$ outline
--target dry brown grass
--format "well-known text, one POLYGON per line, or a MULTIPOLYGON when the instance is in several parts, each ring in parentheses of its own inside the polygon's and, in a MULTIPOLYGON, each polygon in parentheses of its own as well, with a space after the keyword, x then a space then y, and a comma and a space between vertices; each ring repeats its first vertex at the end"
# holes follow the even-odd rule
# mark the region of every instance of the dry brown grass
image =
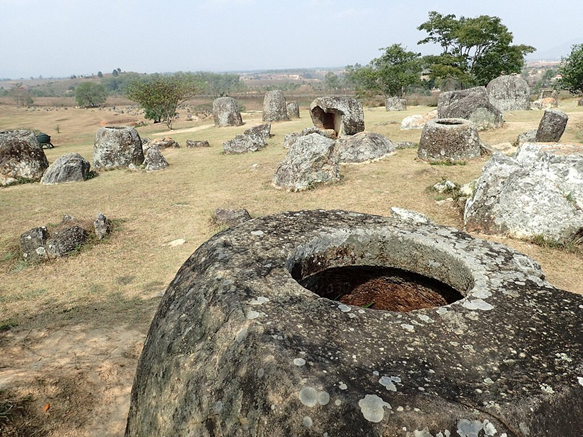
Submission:
MULTIPOLYGON (((421 211, 439 224, 462 227, 459 210, 451 203, 439 204, 427 187, 444 178, 463 184, 479 176, 485 159, 459 166, 433 166, 417 161, 415 149, 401 150, 383 161, 342 167, 343 181, 338 184, 300 193, 291 193, 274 189, 270 184, 275 170, 285 154, 282 144, 284 135, 311 125, 309 114, 303 110, 301 119, 273 125, 268 147, 260 152, 246 155, 222 155, 222 142, 261 122, 261 113, 244 113, 245 126, 233 128, 215 128, 210 120, 187 122, 183 112, 171 136, 183 146, 186 139, 208 140, 212 147, 199 149, 170 149, 163 152, 170 164, 168 169, 154 173, 119 171, 101 172, 98 177, 82 183, 47 186, 29 184, 0 189, 0 322, 10 319, 21 325, 0 338, 12 354, 0 359, 0 387, 26 382, 39 407, 51 395, 43 388, 36 370, 26 378, 28 362, 23 343, 31 350, 44 350, 51 333, 74 327, 89 354, 96 343, 107 350, 105 336, 138 351, 161 294, 186 258, 217 230, 208 222, 215 208, 246 208, 254 217, 289 210, 321 208, 353 210, 368 213, 386 215, 392 205, 421 211), (65 214, 92 220, 99 211, 119 222, 117 231, 109 239, 71 257, 42 264, 27 264, 18 259, 18 240, 21 233, 33 227, 49 223, 58 223, 65 214), (185 238, 186 244, 174 248, 167 245, 171 240, 185 238), (133 333, 132 343, 119 334, 126 331, 133 333), (200 128, 195 131, 183 131, 194 127, 200 128), (14 366, 21 370, 9 373, 14 366)), ((140 118, 98 109, 91 110, 27 111, 0 105, 0 128, 31 127, 50 133, 57 148, 46 151, 50 163, 64 153, 78 152, 91 161, 93 137, 100 125, 116 123, 119 118, 140 118), (57 134, 54 128, 58 123, 61 133, 57 134)), ((83 362, 84 377, 103 365, 122 366, 126 372, 106 373, 100 384, 112 383, 111 391, 90 385, 98 404, 117 390, 111 409, 73 405, 68 407, 67 414, 85 417, 84 425, 76 425, 76 435, 91 435, 94 424, 108 419, 107 415, 117 410, 116 420, 104 435, 120 435, 137 354, 130 354, 123 362, 95 349, 93 358, 83 362)), ((573 292, 583 292, 583 259, 575 254, 502 237, 480 236, 508 244, 532 257, 542 265, 551 283, 573 292)), ((393 140, 419 141, 420 131, 400 131, 400 122, 405 116, 430 110, 426 107, 411 107, 405 112, 387 112, 382 108, 366 109, 366 129, 384 134, 393 140)), ((543 112, 524 111, 507 114, 504 128, 480 134, 487 144, 513 142, 519 133, 536 127, 543 112)), ((568 100, 562 107, 571 117, 564 142, 576 142, 575 125, 583 121, 583 108, 568 100)), ((75 360, 56 356, 63 361, 46 366, 60 378, 80 378, 75 360)), ((67 421, 54 418, 45 428, 51 435, 67 435, 67 421)), ((150 125, 139 129, 141 136, 152 136, 165 130, 163 125, 150 125)))

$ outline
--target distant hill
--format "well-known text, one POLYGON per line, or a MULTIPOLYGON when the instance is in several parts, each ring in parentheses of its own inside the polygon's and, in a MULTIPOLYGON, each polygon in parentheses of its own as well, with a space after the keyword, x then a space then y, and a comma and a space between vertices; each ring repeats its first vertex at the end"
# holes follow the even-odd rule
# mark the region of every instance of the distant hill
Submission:
POLYGON ((569 55, 571 51, 571 47, 576 44, 583 44, 583 36, 573 39, 553 48, 541 51, 537 50, 537 51, 531 54, 527 55, 526 60, 529 61, 547 60, 550 61, 556 60, 557 61, 561 60, 561 58, 569 55))

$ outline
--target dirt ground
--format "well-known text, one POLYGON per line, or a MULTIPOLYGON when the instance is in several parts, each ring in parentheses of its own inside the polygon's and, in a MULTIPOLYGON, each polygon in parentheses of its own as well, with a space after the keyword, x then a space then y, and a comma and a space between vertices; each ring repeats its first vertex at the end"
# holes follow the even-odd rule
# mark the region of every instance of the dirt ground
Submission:
MULTIPOLYGON (((217 231, 209 220, 215 208, 247 208, 254 217, 286 210, 335 208, 387 215, 391 205, 418 210, 440 224, 463 227, 459 211, 454 203, 427 190, 427 186, 446 178, 462 184, 477 178, 486 159, 460 166, 430 166, 415 159, 415 149, 405 149, 384 160, 362 165, 342 166, 343 182, 301 193, 289 193, 273 189, 270 179, 286 151, 282 147, 284 134, 312 125, 304 107, 301 120, 274 124, 268 147, 259 153, 236 156, 221 155, 221 143, 261 121, 260 113, 244 113, 245 127, 216 129, 208 119, 188 123, 183 115, 170 133, 161 125, 149 125, 138 129, 142 136, 170 135, 183 146, 186 139, 210 140, 210 149, 168 149, 163 151, 171 167, 159 173, 111 171, 83 183, 46 186, 27 184, 0 189, 0 436, 123 436, 133 377, 145 336, 162 294, 180 266, 195 249, 217 231), (65 259, 39 265, 23 263, 18 254, 18 235, 33 227, 58 222, 65 213, 92 219, 99 210, 118 222, 115 233, 106 241, 65 259), (174 248, 167 243, 180 238, 187 242, 174 248)), ((141 115, 103 110, 61 109, 53 111, 26 111, 0 105, 0 128, 33 127, 51 134, 57 147, 46 151, 50 163, 62 154, 77 151, 90 161, 95 131, 102 125, 129 124, 142 120, 141 115)), ((582 256, 509 238, 480 235, 512 246, 539 261, 552 284, 576 293, 583 292, 582 256)), ((433 108, 413 107, 402 113, 386 113, 382 107, 365 110, 367 129, 386 135, 394 141, 418 141, 421 131, 399 131, 400 119, 433 108)), ((480 134, 488 145, 514 141, 518 133, 535 128, 543 112, 523 111, 506 115, 506 127, 480 134)), ((564 142, 580 141, 578 124, 583 123, 583 111, 569 100, 563 108, 571 117, 564 142)))

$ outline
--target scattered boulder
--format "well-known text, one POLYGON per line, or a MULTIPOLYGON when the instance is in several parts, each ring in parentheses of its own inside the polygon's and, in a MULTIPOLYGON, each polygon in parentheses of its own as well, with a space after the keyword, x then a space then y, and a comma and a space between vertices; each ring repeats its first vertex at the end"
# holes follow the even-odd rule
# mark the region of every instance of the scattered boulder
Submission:
POLYGON ((34 228, 24 233, 20 237, 20 247, 23 258, 30 261, 35 261, 47 259, 48 255, 46 251, 46 244, 48 237, 47 227, 43 226, 34 228))
POLYGON ((406 104, 406 100, 398 97, 387 97, 385 100, 385 107, 387 111, 402 111, 407 109, 406 104))
POLYGON ((17 182, 21 178, 31 180, 40 180, 44 172, 49 166, 45 153, 33 132, 29 130, 11 130, 9 131, 0 131, 0 185, 8 185, 17 182))
POLYGON ((209 141, 203 140, 205 141, 195 140, 186 140, 186 147, 189 148, 195 148, 206 147, 210 147, 210 145, 209 141))
POLYGON ((340 180, 339 165, 338 158, 335 152, 335 141, 324 137, 316 133, 312 133, 307 135, 299 137, 289 148, 285 158, 276 171, 274 176, 273 183, 276 188, 282 188, 291 191, 301 191, 309 189, 318 184, 335 182, 340 180))
POLYGON ((99 212, 94 223, 94 228, 95 234, 98 240, 100 240, 104 238, 111 233, 111 221, 101 212, 99 212))
POLYGON ((243 132, 244 135, 253 136, 257 136, 262 138, 266 141, 267 140, 272 136, 271 133, 271 124, 269 123, 265 123, 267 124, 262 124, 248 129, 243 132))
POLYGON ((438 102, 438 118, 459 118, 469 120, 473 122, 479 130, 502 127, 504 121, 502 112, 490 103, 487 91, 485 87, 476 87, 465 90, 442 92, 439 97, 438 102))
POLYGON ((213 237, 194 252, 170 283, 151 325, 139 362, 132 390, 126 436, 365 436, 369 437, 494 436, 564 437, 577 435, 583 427, 583 415, 574 413, 583 403, 581 356, 583 352, 583 296, 552 287, 535 261, 509 247, 473 237, 456 229, 416 220, 403 220, 343 211, 290 211, 249 221, 213 237), (418 302, 385 310, 396 296, 418 302), (424 291, 436 298, 422 308, 424 291))
POLYGON ((49 258, 63 257, 79 249, 86 241, 89 235, 87 231, 78 225, 71 225, 73 226, 66 227, 53 233, 48 239, 46 243, 46 251, 49 258))
POLYGON ((423 160, 437 162, 459 162, 481 157, 481 143, 475 124, 465 119, 453 118, 448 119, 438 119, 427 122, 423 130, 420 141, 418 151, 418 157, 423 160))
POLYGON ((336 146, 336 152, 340 163, 359 163, 379 159, 395 153, 396 149, 395 145, 386 137, 378 133, 363 131, 351 136, 343 138, 338 140, 336 146))
POLYGON ((338 137, 349 135, 353 135, 364 130, 365 128, 363 107, 361 103, 355 99, 347 97, 322 97, 314 100, 310 106, 310 112, 313 123, 317 128, 322 130, 333 129, 338 137))
POLYGON ((88 177, 90 169, 90 163, 77 153, 70 153, 60 157, 52 164, 48 168, 45 172, 41 180, 41 184, 48 185, 73 182, 85 181, 88 177))
POLYGON ((155 147, 159 149, 172 148, 180 148, 180 144, 170 137, 163 137, 165 138, 160 138, 152 140, 147 143, 148 147, 155 147))
POLYGON ((213 117, 215 126, 220 127, 235 126, 239 126, 243 124, 242 118, 236 100, 231 97, 221 97, 213 100, 213 117))
POLYGON ((113 169, 123 167, 127 167, 131 164, 138 166, 143 163, 144 158, 141 139, 137 131, 131 127, 119 127, 107 126, 99 129, 96 134, 93 152, 93 164, 96 169, 113 169))
POLYGON ((530 143, 524 143, 513 158, 497 154, 485 165, 473 198, 467 201, 464 220, 468 230, 489 233, 506 234, 519 238, 529 238, 540 236, 550 240, 564 242, 583 234, 583 183, 583 146, 577 145, 530 143))
POLYGON ((519 134, 515 143, 518 146, 528 142, 536 142, 536 135, 537 131, 536 129, 534 130, 530 130, 526 132, 519 134))
POLYGON ((561 137, 565 130, 568 120, 568 116, 562 111, 554 109, 545 110, 544 114, 539 124, 536 134, 536 142, 559 142, 561 137))
POLYGON ((336 139, 336 133, 333 129, 321 130, 317 128, 312 126, 304 129, 300 132, 297 132, 285 135, 283 144, 284 148, 289 148, 298 138, 314 133, 318 134, 331 139, 336 139))
POLYGON ((411 116, 406 117, 402 120, 401 125, 401 130, 405 130, 422 129, 428 121, 433 120, 437 118, 437 110, 433 110, 421 115, 416 114, 411 116))
POLYGON ((496 78, 489 82, 486 88, 488 93, 488 97, 491 104, 500 111, 529 110, 530 106, 530 89, 527 82, 519 76, 511 75, 505 75, 496 78))
POLYGON ((251 216, 246 209, 216 209, 214 215, 213 220, 214 224, 219 225, 224 225, 230 227, 236 226, 246 221, 251 220, 251 216))
POLYGON ((418 147, 418 143, 413 142, 409 141, 400 141, 394 143, 395 147, 397 150, 401 149, 414 148, 418 147))
POLYGON ((265 140, 262 136, 258 135, 254 135, 238 134, 234 139, 227 141, 223 143, 223 149, 225 154, 239 154, 252 152, 256 152, 266 146, 265 140))
POLYGON ((161 170, 169 166, 168 162, 157 147, 151 147, 147 150, 144 162, 146 172, 147 171, 154 171, 161 170))
POLYGON ((578 106, 583 106, 583 98, 582 98, 578 100, 578 106))
POLYGON ((290 101, 292 102, 287 102, 287 113, 289 118, 292 119, 300 118, 300 110, 299 105, 297 101, 290 101))
MULTIPOLYGON (((20 237, 20 246, 23 258, 32 261, 39 261, 67 256, 72 253, 79 250, 88 240, 90 233, 86 228, 90 227, 91 221, 81 221, 70 215, 65 215, 60 224, 45 226, 34 228, 24 233, 20 237)), ((93 224, 93 230, 98 239, 101 239, 111 232, 111 223, 101 212, 93 224)))
POLYGON ((558 106, 557 100, 551 97, 547 97, 545 98, 539 99, 534 101, 531 105, 531 109, 536 110, 545 110, 555 108, 558 106))
POLYGON ((435 191, 439 193, 451 192, 457 189, 458 187, 455 183, 449 180, 443 180, 433 185, 432 188, 435 191))
POLYGON ((273 90, 267 92, 264 98, 263 107, 263 116, 262 118, 264 122, 268 122, 289 121, 286 101, 283 92, 280 90, 273 90))

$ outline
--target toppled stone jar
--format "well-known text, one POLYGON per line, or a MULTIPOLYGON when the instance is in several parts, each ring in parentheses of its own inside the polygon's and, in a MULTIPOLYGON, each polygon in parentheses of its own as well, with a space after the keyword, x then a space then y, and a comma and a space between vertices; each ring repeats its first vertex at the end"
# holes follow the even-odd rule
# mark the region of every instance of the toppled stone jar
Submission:
POLYGON ((538 264, 507 246, 474 238, 456 229, 438 226, 407 213, 391 218, 346 212, 321 210, 284 213, 251 220, 214 236, 190 257, 169 286, 147 336, 132 391, 126 436, 165 435, 228 436, 527 436, 576 436, 583 427, 583 390, 583 297, 558 289, 546 282, 538 264))

